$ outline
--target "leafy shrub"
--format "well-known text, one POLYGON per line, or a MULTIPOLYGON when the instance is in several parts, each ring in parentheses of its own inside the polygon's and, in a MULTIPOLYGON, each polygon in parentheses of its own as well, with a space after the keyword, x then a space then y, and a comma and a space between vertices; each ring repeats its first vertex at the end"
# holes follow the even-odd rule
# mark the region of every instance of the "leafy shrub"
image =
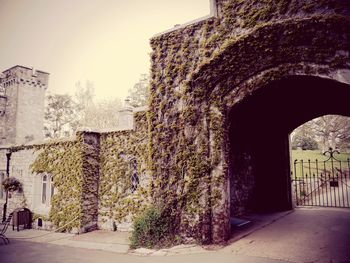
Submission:
POLYGON ((169 234, 169 229, 167 219, 163 217, 161 209, 152 206, 147 208, 144 212, 135 219, 133 223, 133 228, 132 235, 130 239, 131 243, 131 248, 136 248, 141 247, 152 248, 158 246, 162 246, 168 238, 169 234))
POLYGON ((316 150, 319 148, 316 140, 310 137, 295 136, 292 143, 292 149, 296 149, 299 147, 303 149, 304 150, 316 150))

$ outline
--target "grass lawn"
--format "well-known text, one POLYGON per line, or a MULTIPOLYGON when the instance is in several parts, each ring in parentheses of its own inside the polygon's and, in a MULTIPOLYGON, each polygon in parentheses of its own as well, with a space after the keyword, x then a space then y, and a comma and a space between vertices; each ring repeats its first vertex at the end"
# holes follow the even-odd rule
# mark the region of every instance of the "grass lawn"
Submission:
MULTIPOLYGON (((310 159, 310 161, 315 161, 316 159, 319 161, 324 161, 328 159, 329 158, 329 154, 327 155, 323 155, 321 151, 317 150, 292 150, 292 161, 294 162, 295 159, 301 160, 305 160, 303 161, 306 162, 310 159)), ((334 157, 338 160, 343 161, 347 161, 348 158, 350 158, 350 153, 344 153, 336 154, 335 152, 334 157)))
POLYGON ((310 177, 310 175, 319 175, 320 173, 325 174, 333 174, 335 175, 340 172, 341 169, 343 173, 349 174, 350 170, 349 163, 350 153, 346 153, 334 154, 335 159, 332 164, 331 160, 325 161, 329 158, 329 154, 323 155, 320 151, 306 150, 292 150, 292 159, 291 168, 293 171, 293 175, 297 174, 297 177, 301 177, 304 172, 304 177, 307 173, 310 177), (294 162, 297 158, 298 163, 294 166, 294 162), (303 165, 301 165, 301 160, 303 160, 303 165), (315 163, 317 159, 318 163, 315 163))

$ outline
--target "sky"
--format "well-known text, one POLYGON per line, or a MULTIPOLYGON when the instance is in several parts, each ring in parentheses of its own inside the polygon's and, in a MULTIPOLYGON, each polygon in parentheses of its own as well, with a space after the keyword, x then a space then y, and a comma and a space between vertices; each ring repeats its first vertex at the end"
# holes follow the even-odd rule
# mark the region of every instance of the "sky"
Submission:
POLYGON ((37 69, 50 73, 48 92, 62 94, 67 93, 73 95, 75 91, 75 83, 79 81, 84 83, 88 80, 94 83, 96 99, 107 99, 117 97, 124 99, 127 95, 129 90, 139 79, 141 74, 150 72, 150 49, 149 40, 152 36, 180 24, 208 15, 210 4, 208 0, 46 0, 0 0, 0 72, 15 65, 20 65, 37 69))

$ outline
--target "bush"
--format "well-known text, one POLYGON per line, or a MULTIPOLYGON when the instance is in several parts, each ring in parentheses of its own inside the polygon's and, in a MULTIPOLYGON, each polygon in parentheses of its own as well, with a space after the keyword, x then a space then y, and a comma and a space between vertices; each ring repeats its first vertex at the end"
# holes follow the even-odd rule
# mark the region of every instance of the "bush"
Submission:
POLYGON ((319 148, 316 140, 310 137, 307 137, 295 136, 292 143, 292 149, 296 149, 299 147, 303 149, 304 150, 316 150, 319 148))
POLYGON ((169 229, 167 221, 162 215, 162 211, 154 206, 148 208, 140 215, 134 220, 133 227, 132 235, 130 239, 131 243, 131 248, 136 249, 134 248, 143 247, 150 248, 162 246, 168 238, 169 234, 169 229))

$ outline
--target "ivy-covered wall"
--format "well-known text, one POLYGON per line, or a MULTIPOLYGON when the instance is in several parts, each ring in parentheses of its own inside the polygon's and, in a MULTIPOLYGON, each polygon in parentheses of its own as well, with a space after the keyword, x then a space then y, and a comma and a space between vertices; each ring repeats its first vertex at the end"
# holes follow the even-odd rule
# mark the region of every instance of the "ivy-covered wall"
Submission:
POLYGON ((152 197, 157 203, 165 203, 173 217, 174 230, 195 238, 203 242, 220 242, 228 238, 230 231, 230 206, 236 205, 230 203, 230 196, 228 168, 230 147, 228 137, 228 126, 233 125, 228 118, 231 109, 255 90, 281 78, 299 74, 332 77, 337 70, 350 68, 349 60, 350 42, 350 2, 339 0, 256 0, 252 1, 234 0, 217 0, 216 4, 218 12, 217 16, 155 36, 151 39, 152 53, 150 110, 149 115, 150 149, 150 169, 154 186, 152 197))
MULTIPOLYGON (((9 201, 9 207, 7 214, 16 208, 24 206, 29 207, 35 214, 35 219, 40 217, 47 221, 51 221, 54 229, 78 233, 90 231, 100 228, 109 229, 129 230, 134 216, 144 209, 148 205, 150 188, 149 177, 146 170, 147 160, 147 146, 148 140, 146 111, 134 113, 134 129, 128 130, 104 133, 86 132, 78 132, 75 139, 69 140, 48 142, 43 144, 15 146, 0 150, 0 170, 6 170, 6 155, 7 151, 12 151, 10 175, 19 179, 23 185, 24 192, 13 196, 9 201), (54 189, 54 194, 51 200, 51 205, 46 212, 41 212, 35 202, 41 204, 41 174, 47 174, 53 177, 54 189), (137 179, 132 182, 132 175, 136 175, 137 179)), ((0 203, 5 203, 3 198, 0 203)))
MULTIPOLYGON (((60 231, 71 231, 78 232, 81 230, 82 208, 81 203, 83 175, 82 170, 82 134, 78 134, 76 140, 71 140, 50 142, 42 144, 14 146, 8 147, 1 152, 2 157, 9 152, 11 153, 9 176, 19 179, 23 187, 23 193, 12 193, 8 202, 9 206, 7 214, 20 207, 28 207, 35 213, 35 217, 42 217, 46 219, 50 218, 56 228, 62 227, 60 231), (51 200, 51 209, 41 202, 42 188, 41 177, 44 172, 52 176, 55 189, 55 194, 51 200)), ((1 167, 6 167, 6 158, 1 158, 1 167)), ((51 198, 47 195, 46 198, 51 198)))
MULTIPOLYGON (((79 132, 75 140, 30 146, 12 147, 11 151, 35 150, 38 156, 32 165, 33 174, 45 172, 54 176, 54 184, 57 190, 53 197, 50 218, 55 226, 62 230, 82 232, 92 230, 98 226, 102 228, 128 228, 132 219, 150 203, 162 206, 173 233, 193 238, 203 243, 222 242, 229 237, 231 211, 241 211, 246 200, 233 201, 230 191, 238 190, 230 182, 240 178, 232 178, 230 167, 232 143, 229 139, 229 128, 236 125, 230 120, 230 111, 261 87, 288 76, 307 75, 335 78, 341 70, 350 70, 350 2, 341 0, 216 0, 218 15, 156 36, 151 39, 152 55, 149 111, 135 114, 135 129, 105 133, 79 132), (141 183, 135 188, 137 180, 141 183)), ((242 176, 252 185, 242 185, 242 196, 253 188, 255 178, 251 179, 250 168, 242 176)), ((241 167, 250 167, 249 161, 241 167)))
POLYGON ((50 222, 51 220, 56 228, 60 228, 61 231, 66 231, 81 232, 83 215, 83 208, 81 203, 84 179, 83 172, 83 150, 82 152, 83 137, 81 132, 74 141, 68 141, 58 142, 54 144, 46 144, 38 147, 39 154, 37 158, 31 166, 33 174, 46 173, 52 175, 54 179, 55 193, 51 201, 51 209, 49 215, 50 222))
POLYGON ((150 181, 146 168, 147 164, 147 143, 148 141, 146 112, 139 112, 134 115, 135 122, 135 126, 134 130, 119 131, 101 134, 100 141, 100 171, 99 194, 99 224, 100 228, 108 229, 129 230, 134 217, 142 211, 149 203, 150 181), (138 177, 139 184, 131 179, 134 174, 138 177), (133 191, 133 183, 137 185, 133 191))

